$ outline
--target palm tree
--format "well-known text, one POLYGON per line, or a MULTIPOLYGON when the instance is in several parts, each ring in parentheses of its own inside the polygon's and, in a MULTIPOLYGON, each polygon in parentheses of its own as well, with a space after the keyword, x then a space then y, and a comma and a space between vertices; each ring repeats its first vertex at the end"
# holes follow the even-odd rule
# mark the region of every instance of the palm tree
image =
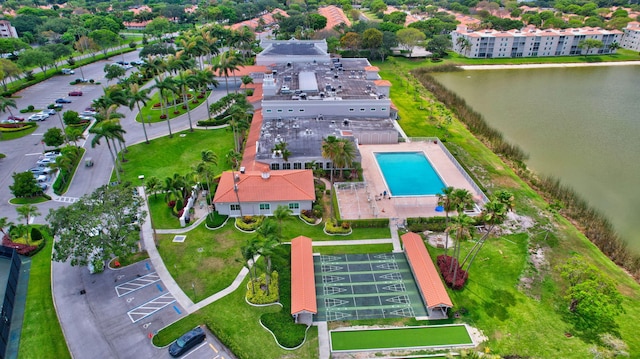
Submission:
POLYGON ((341 169, 341 173, 340 177, 343 178, 343 170, 352 166, 354 160, 356 155, 356 151, 355 146, 350 140, 346 139, 339 139, 338 142, 337 151, 334 159, 335 167, 341 169))
MULTIPOLYGON (((68 156, 60 156, 56 158, 55 164, 51 167, 55 167, 60 169, 60 171, 63 171, 67 173, 72 173, 74 168, 74 161, 68 156)), ((62 181, 63 185, 66 184, 67 179, 68 181, 69 176, 60 176, 62 181)))
POLYGON ((7 232, 5 232, 4 228, 13 226, 14 224, 11 222, 9 222, 7 217, 1 217, 0 220, 0 231, 3 235, 3 237, 6 236, 8 236, 7 232))
POLYGON ((160 76, 155 79, 155 83, 154 87, 158 89, 160 94, 161 102, 161 114, 164 114, 166 118, 169 130, 169 138, 173 137, 169 120, 170 120, 168 113, 168 111, 164 112, 166 109, 167 92, 172 92, 175 87, 173 79, 170 77, 162 78, 164 77, 160 76))
POLYGON ((452 219, 447 231, 454 231, 456 235, 456 242, 454 248, 454 253, 451 259, 451 263, 449 273, 453 272, 453 279, 450 286, 454 287, 457 279, 458 269, 460 269, 459 262, 459 257, 461 246, 462 239, 471 238, 471 229, 474 223, 474 219, 463 213, 462 213, 452 219))
POLYGON ((468 207, 474 204, 472 194, 468 190, 464 189, 453 189, 455 190, 451 193, 453 206, 459 214, 463 213, 468 207))
MULTIPOLYGON (((452 195, 454 188, 450 186, 441 189, 442 193, 437 194, 438 202, 439 205, 442 206, 445 212, 445 229, 448 225, 449 221, 449 213, 453 208, 452 195)), ((447 256, 449 235, 448 231, 445 231, 445 248, 444 253, 445 257, 447 256)))
MULTIPOLYGON (((335 136, 329 136, 323 140, 321 150, 322 157, 331 160, 330 178, 330 182, 331 186, 330 191, 331 198, 333 198, 333 176, 335 165, 335 159, 338 153, 339 141, 335 136)), ((331 210, 331 217, 333 217, 333 206, 330 206, 331 210)))
POLYGON ((207 189, 210 193, 211 187, 210 178, 212 174, 211 164, 217 166, 218 162, 217 154, 211 150, 205 150, 201 152, 201 158, 202 162, 198 165, 198 172, 205 175, 207 183, 207 189))
POLYGON ((16 210, 18 214, 18 219, 25 219, 27 231, 27 244, 29 244, 30 240, 29 222, 32 217, 39 216, 40 213, 35 205, 30 204, 26 204, 17 207, 16 210))
POLYGON ((154 199, 158 198, 157 197, 157 193, 160 189, 161 187, 161 183, 159 179, 154 176, 147 179, 145 187, 146 187, 147 192, 151 193, 154 195, 154 199))
POLYGON ((273 214, 273 218, 277 220, 278 222, 278 233, 281 238, 282 236, 282 221, 286 219, 292 215, 293 211, 287 206, 283 205, 279 205, 274 211, 273 214))
POLYGON ((77 147, 78 145, 78 141, 85 138, 83 134, 83 132, 80 128, 67 127, 66 132, 66 136, 69 141, 73 141, 74 142, 77 147))
POLYGON ((242 155, 240 152, 233 150, 235 149, 230 149, 226 155, 227 160, 230 165, 231 165, 232 169, 237 169, 239 163, 240 163, 242 159, 242 155))
POLYGON ((114 166, 117 178, 118 183, 122 182, 121 181, 120 176, 120 172, 118 166, 117 159, 113 152, 111 145, 109 140, 112 135, 109 126, 104 126, 103 121, 94 125, 88 132, 95 134, 91 142, 91 147, 95 148, 96 145, 100 145, 100 140, 104 138, 107 144, 114 166))
POLYGON ((250 276, 252 284, 251 286, 253 295, 255 295, 255 285, 257 281, 257 267, 254 259, 256 255, 258 255, 259 242, 257 238, 253 237, 254 238, 247 238, 245 245, 240 248, 242 255, 244 261, 243 264, 249 271, 250 276))
POLYGON ((234 135, 234 147, 235 151, 240 152, 241 150, 241 145, 244 141, 244 132, 248 129, 250 124, 249 119, 249 109, 245 105, 245 103, 238 101, 229 108, 227 112, 228 112, 231 119, 228 123, 232 130, 234 135))
POLYGON ((8 98, 4 97, 0 97, 0 111, 7 113, 7 109, 13 118, 13 114, 11 110, 12 107, 17 109, 17 106, 15 100, 8 98))
POLYGON ((483 210, 481 217, 484 219, 485 223, 489 223, 490 225, 483 237, 477 242, 469 252, 463 261, 461 267, 463 267, 470 256, 470 258, 466 271, 469 272, 471 266, 478 253, 480 252, 484 244, 496 225, 504 220, 506 213, 506 207, 504 203, 494 199, 486 204, 483 210))
POLYGON ((149 141, 144 120, 143 116, 142 116, 139 104, 142 103, 144 107, 150 99, 148 89, 141 89, 137 83, 132 83, 128 89, 127 96, 129 101, 128 104, 130 110, 133 110, 133 107, 136 106, 138 111, 138 115, 140 115, 140 121, 143 126, 143 130, 145 138, 145 143, 149 145, 149 141))
POLYGON ((191 118, 190 109, 187 93, 189 83, 192 81, 188 79, 188 75, 187 71, 180 71, 178 78, 174 80, 176 87, 180 89, 181 95, 182 93, 183 106, 186 106, 188 117, 190 132, 193 132, 192 122, 191 118))
POLYGON ((124 153, 127 152, 124 136, 126 132, 122 127, 118 118, 111 118, 111 119, 100 122, 103 127, 107 128, 109 135, 108 137, 112 142, 115 150, 116 147, 116 143, 120 145, 121 162, 125 162, 127 161, 124 156, 124 153))
MULTIPOLYGON (((218 60, 213 66, 214 71, 225 76, 226 90, 227 94, 229 93, 228 86, 228 79, 229 75, 234 73, 243 63, 242 59, 240 58, 234 50, 229 50, 221 55, 218 60)), ((235 91, 237 94, 237 89, 235 91)))
POLYGON ((270 219, 266 219, 256 231, 256 238, 259 244, 258 251, 259 254, 265 257, 266 264, 265 277, 266 285, 267 289, 266 293, 267 297, 270 294, 269 287, 271 275, 271 270, 272 266, 271 257, 274 253, 275 249, 280 243, 280 238, 278 234, 278 227, 276 223, 270 219))
MULTIPOLYGON (((215 77, 211 69, 211 67, 207 67, 206 69, 196 72, 196 77, 201 86, 199 88, 200 93, 204 94, 206 103, 206 108, 208 109, 210 108, 208 97, 206 94, 209 86, 218 87, 219 85, 218 81, 215 80, 215 77)), ((207 110, 208 119, 211 118, 209 110, 207 110)))

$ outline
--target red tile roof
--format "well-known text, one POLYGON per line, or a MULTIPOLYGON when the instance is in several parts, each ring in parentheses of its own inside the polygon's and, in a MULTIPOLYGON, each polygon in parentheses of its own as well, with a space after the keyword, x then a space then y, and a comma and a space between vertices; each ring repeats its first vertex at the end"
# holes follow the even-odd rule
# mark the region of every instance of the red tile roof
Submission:
POLYGON ((294 315, 303 312, 317 313, 317 309, 312 246, 312 241, 309 237, 300 236, 295 238, 291 241, 291 314, 294 315))
POLYGON ((385 86, 390 87, 392 85, 390 81, 388 80, 374 80, 374 84, 377 86, 385 86))
MULTIPOLYGON (((250 65, 248 66, 244 66, 238 67, 238 71, 232 71, 229 75, 229 77, 241 77, 246 75, 250 76, 253 73, 264 73, 269 69, 265 66, 261 65, 250 65)), ((215 71, 214 70, 214 75, 220 77, 224 77, 224 74, 220 74, 219 72, 215 71)))
POLYGON ((235 175, 240 178, 236 183, 239 190, 236 195, 234 188, 234 182, 233 173, 229 171, 222 173, 220 181, 214 197, 214 203, 236 203, 239 197, 241 203, 255 202, 284 201, 315 201, 315 192, 312 170, 279 170, 270 172, 252 171, 245 171, 245 173, 235 172, 235 175), (268 173, 268 178, 263 178, 263 173, 268 173))
POLYGON ((248 171, 269 171, 269 166, 265 163, 259 162, 254 159, 257 151, 257 143, 259 139, 263 118, 261 109, 259 109, 254 111, 254 113, 246 142, 246 144, 242 159, 241 166, 245 168, 248 171))
POLYGON ((430 257, 422 239, 418 234, 410 232, 401 236, 404 248, 404 250, 419 288, 428 308, 443 307, 452 307, 453 305, 433 262, 430 257))
POLYGON ((343 23, 348 27, 351 27, 351 22, 344 13, 342 9, 337 7, 333 5, 328 5, 330 6, 322 7, 318 8, 318 13, 326 18, 327 18, 327 23, 324 29, 331 30, 336 26, 343 23))

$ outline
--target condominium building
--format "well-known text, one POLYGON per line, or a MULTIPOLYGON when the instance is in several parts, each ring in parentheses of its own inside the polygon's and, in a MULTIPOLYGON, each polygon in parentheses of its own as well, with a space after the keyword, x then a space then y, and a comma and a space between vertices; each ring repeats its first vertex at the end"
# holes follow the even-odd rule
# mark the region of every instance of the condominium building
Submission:
POLYGON ((10 22, 6 20, 0 20, 0 37, 5 38, 18 38, 18 35, 16 29, 12 26, 10 22))
POLYGON ((455 31, 451 33, 454 52, 472 58, 496 58, 566 56, 592 54, 606 54, 615 53, 616 49, 610 45, 614 43, 620 44, 623 35, 621 31, 587 27, 567 29, 538 29, 534 27, 527 27, 520 30, 499 31, 491 29, 475 30, 468 29, 465 25, 459 25, 455 31), (603 46, 599 48, 588 49, 581 49, 578 44, 587 39, 602 40, 603 46))
POLYGON ((630 22, 624 30, 624 34, 620 43, 621 47, 627 49, 636 51, 640 51, 640 22, 630 22))

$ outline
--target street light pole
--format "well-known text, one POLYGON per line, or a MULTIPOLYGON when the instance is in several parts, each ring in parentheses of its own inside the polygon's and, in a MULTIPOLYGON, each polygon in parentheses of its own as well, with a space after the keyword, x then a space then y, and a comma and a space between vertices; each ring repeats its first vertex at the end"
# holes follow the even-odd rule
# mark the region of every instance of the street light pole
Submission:
POLYGON ((60 116, 60 111, 57 111, 57 114, 61 124, 64 138, 65 142, 68 146, 69 144, 69 142, 63 120, 61 114, 60 116))

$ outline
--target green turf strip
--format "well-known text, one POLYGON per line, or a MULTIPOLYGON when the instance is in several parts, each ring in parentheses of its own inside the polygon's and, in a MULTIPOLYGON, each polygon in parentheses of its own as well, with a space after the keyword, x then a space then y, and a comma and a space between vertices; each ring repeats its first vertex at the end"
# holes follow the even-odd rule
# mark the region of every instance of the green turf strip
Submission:
POLYGON ((331 331, 332 350, 354 350, 417 347, 440 346, 473 344, 471 339, 464 325, 457 325, 455 326, 438 326, 394 329, 368 330, 340 331, 331 331))

